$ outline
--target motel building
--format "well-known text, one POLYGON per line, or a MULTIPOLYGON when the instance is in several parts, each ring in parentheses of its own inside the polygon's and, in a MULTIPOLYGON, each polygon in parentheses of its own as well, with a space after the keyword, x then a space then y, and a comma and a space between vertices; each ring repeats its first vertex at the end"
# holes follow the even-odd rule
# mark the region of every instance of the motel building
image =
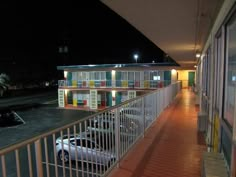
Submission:
POLYGON ((112 64, 90 65, 59 66, 56 68, 64 73, 64 80, 58 80, 58 104, 60 108, 74 109, 95 111, 104 109, 108 107, 116 105, 127 100, 144 94, 151 91, 165 87, 179 80, 182 80, 182 88, 191 87, 195 82, 195 70, 178 70, 178 67, 168 63, 137 63, 133 64, 112 64))

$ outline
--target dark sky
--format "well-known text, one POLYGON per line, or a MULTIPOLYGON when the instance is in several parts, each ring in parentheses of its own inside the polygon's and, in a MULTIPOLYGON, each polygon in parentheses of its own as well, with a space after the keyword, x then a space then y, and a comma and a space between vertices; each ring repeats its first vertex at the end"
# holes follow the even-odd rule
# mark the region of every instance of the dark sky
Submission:
POLYGON ((31 1, 27 2, 21 1, 16 2, 6 1, 0 3, 1 27, 0 32, 0 73, 10 67, 10 66, 16 70, 22 70, 36 72, 44 67, 44 71, 51 71, 55 70, 57 65, 73 65, 88 64, 111 63, 130 63, 134 62, 133 53, 138 52, 141 58, 140 62, 162 61, 163 54, 159 48, 157 47, 123 19, 113 12, 99 1, 86 0, 74 2, 66 1, 61 2, 57 1, 53 3, 49 1, 31 1), (59 53, 59 46, 68 46, 68 54, 63 54, 59 53))

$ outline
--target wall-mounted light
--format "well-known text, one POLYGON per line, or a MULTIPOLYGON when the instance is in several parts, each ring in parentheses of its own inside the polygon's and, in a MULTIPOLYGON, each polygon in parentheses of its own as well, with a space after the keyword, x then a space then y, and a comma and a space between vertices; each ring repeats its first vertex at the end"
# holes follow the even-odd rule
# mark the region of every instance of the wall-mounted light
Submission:
POLYGON ((197 68, 196 64, 195 66, 194 64, 194 68, 197 68))
POLYGON ((200 58, 201 54, 200 53, 196 53, 196 58, 200 58))
POLYGON ((174 69, 172 69, 171 72, 172 74, 176 74, 177 71, 174 69))
POLYGON ((68 71, 64 71, 64 79, 67 79, 68 71))
POLYGON ((64 91, 66 97, 67 97, 68 91, 66 88, 64 91))
POLYGON ((116 91, 114 90, 112 90, 112 96, 114 99, 116 95, 116 91))

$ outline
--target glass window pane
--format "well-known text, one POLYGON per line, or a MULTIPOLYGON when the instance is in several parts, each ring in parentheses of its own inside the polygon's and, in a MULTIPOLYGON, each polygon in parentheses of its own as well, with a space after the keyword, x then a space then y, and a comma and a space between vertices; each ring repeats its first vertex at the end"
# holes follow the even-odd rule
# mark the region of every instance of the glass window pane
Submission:
POLYGON ((100 80, 100 74, 101 72, 99 70, 98 72, 94 72, 95 78, 95 80, 100 80))
POLYGON ((126 71, 122 71, 121 74, 121 80, 128 80, 128 75, 126 71))
POLYGON ((105 80, 106 78, 106 74, 103 70, 101 73, 101 80, 105 80))
POLYGON ((236 34, 236 22, 235 17, 227 26, 226 53, 227 66, 226 81, 226 92, 225 109, 224 116, 228 122, 232 127, 233 124, 233 120, 235 116, 234 114, 235 110, 235 99, 236 79, 236 34))
POLYGON ((149 73, 149 71, 145 71, 144 74, 144 80, 150 80, 149 73))
POLYGON ((83 77, 82 72, 78 72, 78 80, 82 80, 83 77))
POLYGON ((135 81, 140 81, 140 72, 135 72, 135 81))
POLYGON ((134 72, 128 72, 128 80, 134 80, 134 72))

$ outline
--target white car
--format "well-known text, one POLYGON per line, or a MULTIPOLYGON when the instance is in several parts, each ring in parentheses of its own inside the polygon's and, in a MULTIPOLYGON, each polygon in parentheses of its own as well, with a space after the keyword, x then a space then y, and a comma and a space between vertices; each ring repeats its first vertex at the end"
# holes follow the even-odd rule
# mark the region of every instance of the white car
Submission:
POLYGON ((71 135, 68 139, 68 136, 58 137, 56 140, 56 148, 58 157, 61 161, 66 163, 70 160, 75 160, 83 162, 94 163, 99 165, 108 166, 112 163, 114 163, 116 158, 115 157, 111 152, 103 150, 103 148, 99 146, 96 142, 96 141, 92 140, 92 135, 88 132, 82 132, 82 134, 80 135, 75 135, 77 136, 71 135))

